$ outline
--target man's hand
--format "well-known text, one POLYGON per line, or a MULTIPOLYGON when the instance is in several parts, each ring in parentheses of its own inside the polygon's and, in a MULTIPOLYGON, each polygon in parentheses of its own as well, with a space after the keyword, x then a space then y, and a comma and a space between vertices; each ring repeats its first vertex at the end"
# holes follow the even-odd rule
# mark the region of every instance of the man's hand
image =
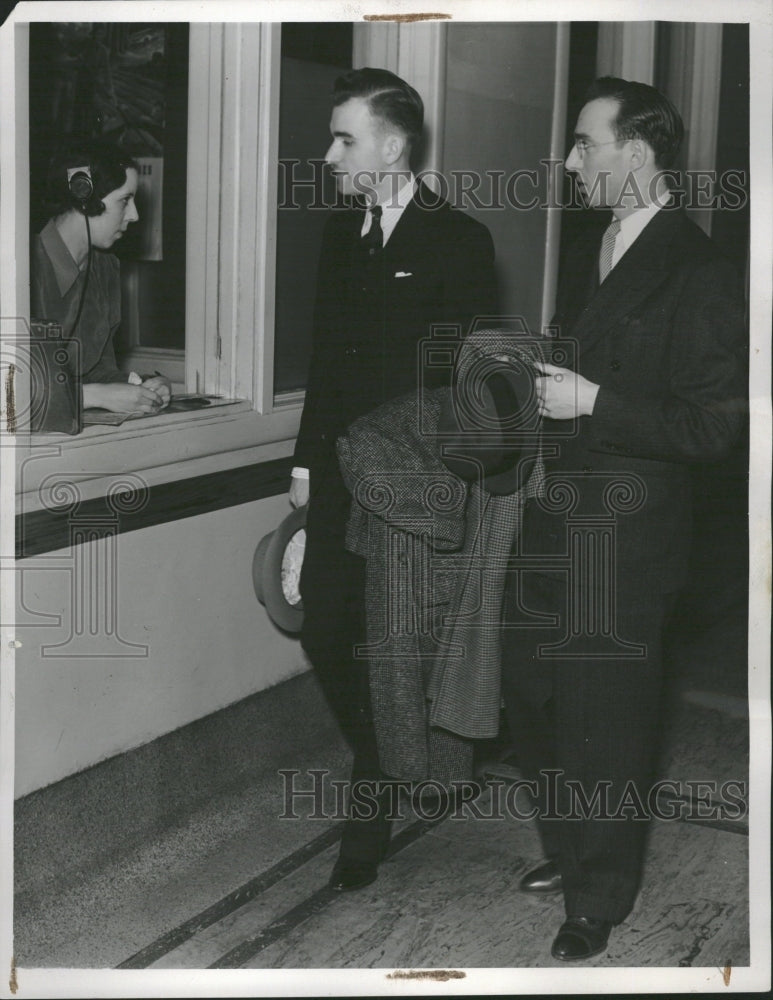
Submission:
POLYGON ((567 419, 592 414, 599 386, 571 370, 546 363, 538 362, 534 365, 545 375, 535 380, 540 415, 557 420, 567 419))
POLYGON ((139 385, 127 383, 91 383, 83 385, 83 408, 99 407, 115 412, 135 412, 156 413, 166 404, 160 393, 149 384, 154 379, 139 385))
POLYGON ((310 482, 308 478, 292 477, 289 493, 289 502, 295 508, 303 507, 308 503, 310 491, 310 482))
POLYGON ((158 394, 162 401, 162 408, 169 404, 171 397, 171 382, 165 376, 157 375, 145 380, 142 384, 144 388, 149 389, 158 394))

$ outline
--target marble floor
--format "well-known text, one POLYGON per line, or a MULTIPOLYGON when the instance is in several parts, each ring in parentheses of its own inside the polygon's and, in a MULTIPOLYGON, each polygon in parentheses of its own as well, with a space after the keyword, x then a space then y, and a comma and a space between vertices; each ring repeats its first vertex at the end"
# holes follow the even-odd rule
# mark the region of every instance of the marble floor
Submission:
MULTIPOLYGON (((374 884, 356 893, 335 895, 325 885, 336 854, 340 824, 330 818, 312 818, 313 799, 299 800, 297 819, 280 818, 286 808, 285 783, 268 767, 264 781, 248 793, 225 795, 195 816, 185 817, 145 846, 57 892, 26 900, 16 911, 20 961, 24 966, 139 969, 218 969, 545 968, 561 965, 550 957, 550 942, 563 917, 561 897, 533 898, 517 892, 518 878, 541 858, 534 825, 500 808, 517 771, 505 745, 488 745, 478 768, 485 790, 472 807, 439 821, 409 813, 396 827, 390 854, 374 884)), ((745 808, 726 809, 724 815, 683 804, 680 819, 652 823, 642 889, 633 913, 612 935, 608 950, 587 964, 599 967, 737 968, 749 964, 748 825, 745 808)), ((745 781, 747 769, 747 721, 742 698, 726 701, 686 679, 673 694, 666 716, 660 774, 673 780, 745 781)), ((340 740, 297 761, 302 770, 332 762, 331 778, 345 778, 349 760, 340 740)), ((305 682, 308 699, 320 697, 311 676, 305 682)), ((332 785, 324 784, 327 812, 333 808, 332 785)))
MULTIPOLYGON (((536 831, 515 820, 447 820, 409 841, 383 864, 377 883, 356 893, 337 895, 324 888, 337 849, 329 847, 247 903, 200 930, 145 968, 285 968, 493 967, 535 968, 559 965, 548 953, 552 936, 564 917, 560 897, 530 898, 517 892, 518 878, 540 857, 536 831)), ((749 962, 748 921, 745 887, 747 838, 742 834, 678 822, 658 825, 651 839, 644 885, 634 914, 614 932, 608 951, 592 962, 599 966, 743 966, 749 962)), ((477 803, 484 813, 490 803, 477 803)))
MULTIPOLYGON (((561 897, 534 898, 517 891, 519 878, 542 858, 534 824, 496 807, 520 774, 505 739, 482 745, 477 759, 483 794, 458 815, 437 820, 409 813, 395 828, 389 854, 375 883, 359 892, 335 895, 326 885, 337 851, 341 824, 335 817, 335 781, 348 777, 349 755, 312 673, 267 691, 261 767, 245 786, 214 795, 190 815, 180 815, 142 842, 89 870, 61 878, 38 867, 18 871, 14 923, 16 958, 20 969, 219 970, 549 969, 562 965, 551 958, 549 945, 564 916, 561 897), (311 791, 314 769, 328 768, 322 787, 324 809, 310 796, 298 800, 297 818, 287 818, 288 768, 297 770, 296 788, 311 791), (309 720, 301 731, 292 721, 309 720)), ((651 823, 642 887, 633 912, 612 934, 607 951, 583 965, 603 970, 616 968, 737 970, 750 964, 748 771, 749 767, 749 711, 744 621, 735 622, 674 642, 663 714, 659 775, 676 783, 669 802, 678 818, 651 823), (713 781, 713 791, 696 783, 713 781)))

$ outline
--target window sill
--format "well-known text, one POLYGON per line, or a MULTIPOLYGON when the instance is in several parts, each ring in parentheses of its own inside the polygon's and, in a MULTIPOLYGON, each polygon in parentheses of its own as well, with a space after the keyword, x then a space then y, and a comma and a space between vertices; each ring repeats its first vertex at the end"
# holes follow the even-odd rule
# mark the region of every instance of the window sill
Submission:
POLYGON ((57 508, 74 497, 79 501, 107 495, 119 489, 137 489, 291 456, 300 418, 301 404, 281 407, 271 414, 257 414, 249 401, 240 401, 211 410, 159 415, 129 421, 119 426, 92 425, 73 437, 62 434, 18 435, 16 443, 17 468, 16 475, 17 511, 22 513, 57 508))

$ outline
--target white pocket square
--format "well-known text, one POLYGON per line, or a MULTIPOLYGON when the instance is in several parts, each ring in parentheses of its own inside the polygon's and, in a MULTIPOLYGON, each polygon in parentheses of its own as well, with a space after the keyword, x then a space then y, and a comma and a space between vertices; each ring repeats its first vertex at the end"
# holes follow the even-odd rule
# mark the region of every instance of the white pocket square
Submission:
POLYGON ((396 271, 394 277, 397 278, 409 277, 413 276, 412 272, 408 272, 398 271, 397 273, 396 271))

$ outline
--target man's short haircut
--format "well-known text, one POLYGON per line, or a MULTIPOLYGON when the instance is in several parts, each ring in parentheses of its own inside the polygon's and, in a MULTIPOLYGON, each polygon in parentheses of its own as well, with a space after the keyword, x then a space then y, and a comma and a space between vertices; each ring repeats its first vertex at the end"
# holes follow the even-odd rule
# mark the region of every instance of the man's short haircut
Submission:
POLYGON ((102 140, 70 141, 61 146, 52 158, 48 169, 46 189, 46 211, 49 217, 56 217, 78 207, 70 192, 67 175, 68 169, 89 166, 94 192, 87 205, 88 215, 98 215, 105 209, 100 200, 113 191, 123 187, 127 179, 127 170, 131 168, 140 171, 137 162, 125 152, 102 140))
POLYGON ((397 129, 404 135, 410 149, 418 142, 422 134, 424 114, 423 100, 416 90, 398 76, 388 70, 366 67, 361 69, 353 70, 336 79, 333 92, 333 105, 338 106, 355 97, 365 99, 372 115, 381 119, 384 123, 397 129))
POLYGON ((592 100, 603 98, 615 100, 618 104, 618 113, 611 125, 618 140, 641 139, 647 142, 655 153, 655 165, 664 170, 672 166, 678 154, 684 134, 684 127, 680 114, 670 100, 653 87, 643 83, 628 81, 608 75, 596 80, 590 87, 585 96, 586 103, 592 100))

